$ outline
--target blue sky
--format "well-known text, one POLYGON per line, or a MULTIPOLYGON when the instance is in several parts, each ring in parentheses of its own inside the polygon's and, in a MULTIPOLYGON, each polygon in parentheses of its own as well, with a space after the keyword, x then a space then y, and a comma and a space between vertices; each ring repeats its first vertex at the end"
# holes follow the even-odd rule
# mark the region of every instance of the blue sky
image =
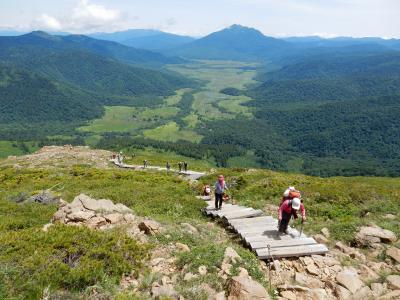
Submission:
POLYGON ((104 31, 109 32, 134 28, 152 28, 174 33, 201 36, 228 26, 235 23, 257 28, 267 35, 276 36, 293 36, 318 35, 327 37, 342 36, 369 36, 392 37, 400 38, 400 0, 215 0, 112 0, 0 0, 0 30, 10 29, 24 31, 31 30, 66 31, 76 33, 84 33, 104 31))

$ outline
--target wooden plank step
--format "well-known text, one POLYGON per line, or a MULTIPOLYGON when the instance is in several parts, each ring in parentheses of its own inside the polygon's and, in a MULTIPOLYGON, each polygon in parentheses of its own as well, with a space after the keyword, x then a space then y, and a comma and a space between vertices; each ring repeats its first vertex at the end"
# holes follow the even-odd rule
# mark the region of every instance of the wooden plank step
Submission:
MULTIPOLYGON (((214 201, 209 201, 211 202, 207 204, 209 205, 205 208, 208 210, 213 210, 215 209, 215 205, 214 201)), ((223 207, 232 207, 237 205, 227 204, 223 207)))
POLYGON ((243 228, 237 231, 240 235, 255 235, 260 234, 261 236, 264 232, 277 231, 278 231, 277 224, 265 224, 265 225, 257 227, 255 227, 243 228))
POLYGON ((231 220, 230 223, 231 226, 239 227, 252 225, 265 222, 271 222, 273 221, 277 222, 277 220, 269 216, 261 216, 259 217, 247 218, 243 219, 239 219, 231 220))
POLYGON ((244 211, 245 208, 243 207, 239 208, 241 209, 231 210, 227 210, 223 211, 221 210, 216 213, 216 216, 221 217, 219 218, 223 218, 226 215, 235 213, 244 211))
POLYGON ((247 208, 240 206, 231 206, 233 207, 228 207, 222 208, 219 210, 214 210, 216 209, 210 210, 210 214, 214 216, 218 216, 221 217, 226 214, 235 212, 240 211, 247 208))
POLYGON ((206 201, 210 201, 211 200, 211 196, 196 196, 196 198, 202 200, 206 201))
POLYGON ((271 216, 258 216, 260 217, 256 217, 248 219, 249 218, 243 219, 236 219, 231 221, 232 225, 236 225, 245 224, 254 223, 258 221, 268 220, 275 219, 271 216))
POLYGON ((266 229, 277 229, 277 223, 273 223, 271 222, 269 223, 260 223, 257 227, 253 225, 254 226, 249 225, 249 226, 238 227, 240 228, 234 227, 232 225, 233 230, 239 233, 242 232, 253 231, 257 228, 266 229))
MULTIPOLYGON (((230 222, 236 220, 235 218, 234 220, 229 220, 230 226, 234 227, 234 228, 239 230, 242 229, 253 227, 261 226, 267 224, 277 224, 275 220, 270 220, 260 221, 256 223, 252 224, 240 224, 242 225, 232 224, 232 222, 230 222)), ((250 219, 252 218, 247 218, 250 219)))
MULTIPOLYGON (((256 227, 261 225, 264 224, 277 224, 277 221, 273 219, 267 219, 265 220, 261 220, 256 222, 250 223, 246 223, 236 224, 231 222, 231 224, 230 225, 234 227, 239 229, 240 228, 256 227)), ((249 219, 251 219, 250 217, 249 219)), ((234 221, 233 219, 232 221, 234 221)))
POLYGON ((227 220, 241 218, 247 218, 259 216, 263 214, 263 211, 259 210, 257 210, 251 209, 251 210, 234 213, 226 215, 223 217, 227 220))
POLYGON ((239 207, 238 209, 229 211, 226 211, 223 217, 230 215, 237 214, 237 213, 244 212, 252 211, 255 209, 244 207, 239 207))
POLYGON ((253 224, 234 225, 232 225, 232 226, 239 231, 240 230, 246 230, 250 228, 261 228, 264 226, 273 226, 277 227, 278 223, 276 220, 267 220, 253 224))
MULTIPOLYGON (((330 251, 328 249, 325 245, 319 244, 314 245, 296 246, 290 247, 286 247, 270 248, 270 254, 275 258, 290 257, 297 256, 305 256, 317 254, 324 254, 330 251)), ((270 257, 269 253, 268 248, 259 248, 261 249, 256 249, 256 253, 259 259, 269 259, 270 257)))
MULTIPOLYGON (((274 240, 272 241, 285 240, 289 240, 293 239, 300 238, 297 231, 291 232, 290 234, 286 235, 279 235, 277 230, 270 230, 272 231, 267 231, 262 234, 257 235, 243 236, 244 241, 248 244, 252 242, 261 241, 267 241, 274 240)), ((307 236, 303 235, 302 235, 301 239, 307 236)))
POLYGON ((304 245, 310 245, 317 244, 317 242, 312 238, 293 238, 295 239, 285 240, 272 240, 262 241, 250 242, 249 245, 251 248, 253 250, 261 248, 266 248, 269 244, 271 248, 284 247, 288 247, 304 245))
MULTIPOLYGON (((225 206, 227 207, 222 207, 219 211, 219 212, 224 211, 234 210, 241 209, 245 208, 246 207, 238 206, 225 206)), ((208 208, 209 211, 217 211, 214 206, 208 208)))
MULTIPOLYGON (((253 230, 245 232, 245 236, 247 237, 256 236, 273 235, 277 235, 278 233, 278 229, 275 225, 275 227, 266 228, 262 228, 258 230, 253 230)), ((299 237, 300 232, 295 229, 288 229, 289 235, 291 235, 295 237, 299 237)), ((284 235, 283 235, 281 236, 286 236, 284 235)))
MULTIPOLYGON (((214 206, 210 207, 207 207, 205 210, 206 213, 208 214, 213 212, 217 212, 214 206)), ((226 207, 223 209, 231 209, 231 207, 226 207)))

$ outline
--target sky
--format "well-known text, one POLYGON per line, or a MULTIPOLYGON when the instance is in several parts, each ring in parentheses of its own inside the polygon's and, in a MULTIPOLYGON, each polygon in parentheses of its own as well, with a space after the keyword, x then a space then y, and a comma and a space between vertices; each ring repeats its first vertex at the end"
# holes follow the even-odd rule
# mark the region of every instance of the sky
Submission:
POLYGON ((271 36, 303 36, 318 35, 323 37, 350 36, 356 37, 375 36, 387 38, 400 38, 400 0, 196 0, 43 0, 0 0, 0 30, 29 31, 34 30, 57 31, 76 33, 111 32, 129 29, 156 29, 172 33, 196 36, 203 36, 231 25, 236 24, 257 28, 265 34, 271 36))

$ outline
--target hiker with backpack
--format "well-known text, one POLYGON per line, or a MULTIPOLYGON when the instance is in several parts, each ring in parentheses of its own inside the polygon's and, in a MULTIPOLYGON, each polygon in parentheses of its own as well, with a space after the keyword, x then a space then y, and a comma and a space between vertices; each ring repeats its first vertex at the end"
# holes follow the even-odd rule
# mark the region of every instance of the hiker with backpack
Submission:
POLYGON ((146 160, 144 160, 143 163, 145 169, 146 169, 148 165, 148 161, 146 160))
POLYGON ((183 163, 184 167, 184 171, 187 172, 188 167, 188 163, 186 161, 183 163))
POLYGON ((302 218, 302 223, 306 221, 306 217, 305 210, 304 206, 299 198, 296 198, 292 199, 288 199, 283 201, 280 206, 278 211, 279 231, 281 233, 289 234, 287 229, 291 218, 297 219, 298 217, 297 213, 300 211, 302 218))
POLYGON ((228 188, 225 182, 224 176, 219 174, 217 182, 215 184, 215 206, 216 210, 220 210, 222 206, 223 199, 225 192, 228 188))
POLYGON ((182 162, 178 162, 179 172, 182 172, 182 162))
POLYGON ((166 164, 166 169, 169 173, 170 169, 170 165, 168 161, 166 164))

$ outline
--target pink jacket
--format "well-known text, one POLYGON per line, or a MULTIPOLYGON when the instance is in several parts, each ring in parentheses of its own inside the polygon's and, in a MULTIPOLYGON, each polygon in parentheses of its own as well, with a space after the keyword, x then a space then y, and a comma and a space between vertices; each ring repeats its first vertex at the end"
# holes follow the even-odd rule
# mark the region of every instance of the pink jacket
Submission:
MULTIPOLYGON (((282 212, 284 211, 289 214, 291 214, 292 213, 291 200, 285 200, 281 205, 279 208, 278 213, 278 217, 280 221, 282 218, 282 212)), ((300 207, 300 211, 303 219, 304 217, 305 219, 305 209, 303 204, 301 202, 300 207)))

